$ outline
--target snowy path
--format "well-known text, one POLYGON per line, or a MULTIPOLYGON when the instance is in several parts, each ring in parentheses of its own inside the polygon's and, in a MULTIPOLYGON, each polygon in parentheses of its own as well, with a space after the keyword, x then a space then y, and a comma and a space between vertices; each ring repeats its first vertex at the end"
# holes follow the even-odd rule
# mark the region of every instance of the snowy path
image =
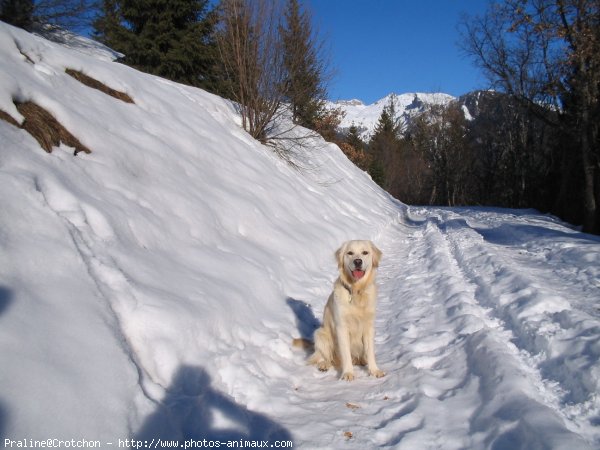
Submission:
MULTIPOLYGON (((513 233, 521 224, 516 220, 499 225, 494 213, 458 213, 442 209, 412 209, 404 223, 392 226, 377 240, 385 256, 378 278, 380 287, 376 342, 379 365, 389 374, 381 380, 371 379, 363 372, 355 383, 336 382, 333 372, 324 375, 312 372, 314 379, 299 381, 291 401, 294 405, 284 421, 293 430, 302 448, 371 448, 375 447, 464 449, 469 448, 591 448, 600 442, 599 429, 592 425, 598 421, 597 380, 600 321, 579 308, 586 295, 598 295, 593 265, 584 273, 566 271, 564 261, 556 267, 556 281, 548 280, 546 261, 562 249, 548 249, 544 258, 523 248, 502 247, 503 233, 513 233), (585 352, 570 342, 580 335, 586 335, 589 347, 585 352)), ((598 252, 599 244, 591 241, 590 252, 598 252)), ((524 220, 523 227, 535 226, 524 220)))

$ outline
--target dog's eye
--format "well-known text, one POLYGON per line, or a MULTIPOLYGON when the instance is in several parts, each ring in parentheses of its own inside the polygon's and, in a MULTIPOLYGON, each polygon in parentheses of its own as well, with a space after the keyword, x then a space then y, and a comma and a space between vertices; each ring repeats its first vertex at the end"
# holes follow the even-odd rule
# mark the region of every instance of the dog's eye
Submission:
POLYGON ((354 255, 354 252, 350 251, 349 252, 348 250, 347 255, 352 256, 354 255))
POLYGON ((369 254, 369 252, 367 251, 363 251, 362 254, 365 255, 365 256, 369 254))

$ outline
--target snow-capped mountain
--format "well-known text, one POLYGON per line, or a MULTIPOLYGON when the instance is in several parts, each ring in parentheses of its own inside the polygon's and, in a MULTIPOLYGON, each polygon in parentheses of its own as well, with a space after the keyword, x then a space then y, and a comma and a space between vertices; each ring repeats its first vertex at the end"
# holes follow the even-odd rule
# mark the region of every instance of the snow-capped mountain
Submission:
POLYGON ((445 105, 454 100, 455 97, 442 93, 410 93, 396 94, 392 93, 371 104, 366 105, 359 100, 342 100, 335 102, 330 102, 329 106, 333 108, 340 108, 345 114, 340 125, 340 131, 347 130, 350 126, 354 125, 358 127, 361 137, 365 140, 369 140, 372 133, 384 108, 389 104, 393 96, 397 117, 400 121, 401 126, 407 124, 411 118, 424 111, 428 105, 445 105))

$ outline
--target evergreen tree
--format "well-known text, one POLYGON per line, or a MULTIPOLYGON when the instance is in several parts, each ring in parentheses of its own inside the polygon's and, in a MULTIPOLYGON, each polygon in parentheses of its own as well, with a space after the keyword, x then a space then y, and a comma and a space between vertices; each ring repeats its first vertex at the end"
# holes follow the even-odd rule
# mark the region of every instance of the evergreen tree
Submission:
POLYGON ((103 0, 100 7, 101 12, 95 20, 93 24, 94 29, 93 34, 95 39, 103 43, 114 50, 121 51, 126 48, 126 40, 131 38, 127 29, 123 24, 123 21, 118 0, 103 0))
POLYGON ((384 108, 379 119, 369 144, 369 152, 372 159, 370 164, 369 171, 373 180, 385 189, 390 188, 390 182, 393 176, 394 165, 397 160, 397 153, 399 152, 400 140, 398 135, 399 129, 396 118, 395 100, 395 96, 392 95, 388 104, 384 108))
POLYGON ((353 122, 348 131, 348 134, 346 138, 346 142, 358 151, 364 150, 365 144, 359 135, 359 131, 357 126, 353 122))
POLYGON ((391 94, 388 104, 384 107, 381 114, 375 129, 374 135, 383 135, 387 136, 391 138, 397 138, 399 131, 398 119, 396 117, 396 108, 395 106, 396 98, 395 94, 391 94))
POLYGON ((353 123, 350 128, 343 141, 338 141, 337 144, 347 157, 357 166, 363 170, 369 171, 372 160, 365 150, 365 144, 359 136, 358 127, 353 123))
POLYGON ((112 48, 124 54, 123 62, 145 72, 152 73, 179 82, 215 91, 216 77, 215 73, 216 57, 216 45, 211 36, 215 25, 214 15, 208 11, 209 0, 103 0, 102 14, 94 24, 97 38, 112 48))
POLYGON ((34 8, 34 4, 33 0, 0 0, 0 20, 22 28, 26 28, 31 27, 34 8))
POLYGON ((326 95, 326 90, 324 86, 324 64, 319 54, 319 50, 313 36, 310 16, 306 10, 301 10, 298 0, 289 0, 285 14, 285 26, 280 29, 284 51, 284 64, 288 75, 285 84, 286 99, 290 103, 294 122, 311 129, 315 129, 317 121, 324 112, 324 99, 326 95))

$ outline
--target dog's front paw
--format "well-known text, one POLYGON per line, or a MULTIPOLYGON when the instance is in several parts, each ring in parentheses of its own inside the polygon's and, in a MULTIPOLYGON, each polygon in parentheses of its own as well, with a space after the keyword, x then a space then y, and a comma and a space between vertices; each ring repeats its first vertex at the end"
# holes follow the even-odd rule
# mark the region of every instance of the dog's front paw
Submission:
POLYGON ((385 372, 379 369, 374 369, 376 370, 371 370, 369 371, 369 375, 374 376, 377 378, 380 378, 385 376, 386 375, 385 372))
POLYGON ((326 361, 321 361, 316 364, 319 371, 325 372, 329 370, 330 366, 326 361))
POLYGON ((347 381, 353 381, 354 379, 354 374, 351 372, 346 372, 344 373, 343 373, 340 379, 340 380, 347 381))

